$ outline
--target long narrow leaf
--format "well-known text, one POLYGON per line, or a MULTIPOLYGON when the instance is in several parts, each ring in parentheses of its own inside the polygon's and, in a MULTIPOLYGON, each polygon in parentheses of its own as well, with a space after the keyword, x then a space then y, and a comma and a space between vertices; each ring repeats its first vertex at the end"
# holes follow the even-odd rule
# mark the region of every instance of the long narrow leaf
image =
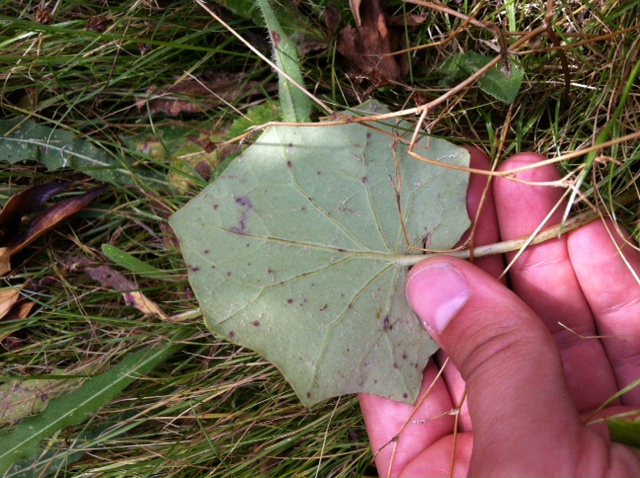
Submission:
POLYGON ((138 167, 127 166, 124 158, 116 159, 90 141, 77 136, 73 132, 42 125, 24 117, 18 117, 0 121, 0 163, 7 162, 13 164, 18 162, 35 160, 47 167, 50 172, 66 168, 86 174, 99 180, 118 185, 129 185, 133 183, 131 172, 135 172, 136 176, 147 180, 160 181, 158 175, 149 169, 138 167))
POLYGON ((288 122, 306 122, 310 121, 311 101, 301 89, 290 80, 301 86, 304 84, 299 64, 299 59, 296 46, 285 34, 272 8, 270 0, 258 0, 272 43, 277 65, 280 69, 278 73, 279 81, 279 92, 283 121, 288 122))
POLYGON ((40 414, 23 420, 15 429, 0 434, 0 474, 4 475, 14 461, 34 458, 40 451, 38 445, 41 440, 65 428, 81 423, 99 408, 114 397, 140 376, 146 374, 169 357, 182 346, 175 344, 175 338, 163 347, 146 348, 129 354, 117 365, 103 373, 88 380, 78 389, 73 392, 52 400, 47 408, 40 414))

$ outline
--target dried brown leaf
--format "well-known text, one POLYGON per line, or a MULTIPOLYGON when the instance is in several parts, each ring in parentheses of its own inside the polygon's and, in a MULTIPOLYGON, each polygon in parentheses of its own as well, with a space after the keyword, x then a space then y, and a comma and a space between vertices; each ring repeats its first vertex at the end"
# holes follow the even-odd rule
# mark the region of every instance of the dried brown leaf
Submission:
POLYGON ((9 313, 16 303, 20 298, 20 289, 15 287, 9 287, 7 288, 0 289, 0 319, 4 318, 9 313))
POLYGON ((170 319, 165 315, 157 304, 149 299, 140 291, 126 292, 123 295, 127 304, 132 306, 143 312, 144 315, 154 315, 165 321, 170 319))
POLYGON ((82 195, 64 200, 48 209, 43 213, 32 221, 25 233, 19 236, 18 240, 10 246, 12 255, 28 245, 42 235, 55 227, 60 223, 86 207, 93 201, 106 189, 102 187, 90 191, 82 195))
POLYGON ((336 8, 331 5, 327 5, 323 13, 323 15, 327 31, 329 37, 333 37, 341 20, 342 20, 342 16, 336 8))
POLYGON ((386 14, 383 7, 382 0, 350 0, 350 4, 356 23, 356 28, 349 25, 343 28, 338 35, 337 44, 337 51, 347 59, 350 65, 352 75, 369 79, 376 87, 392 82, 400 82, 406 73, 406 66, 401 57, 392 56, 393 52, 398 51, 401 47, 402 36, 390 31, 386 14))
POLYGON ((87 31, 94 31, 100 33, 104 33, 112 22, 110 18, 103 16, 93 16, 88 19, 86 26, 87 31))
POLYGON ((56 183, 35 186, 24 190, 10 197, 0 212, 0 244, 4 246, 16 240, 16 233, 20 226, 21 221, 24 216, 33 212, 44 204, 53 196, 69 188, 72 183, 56 183))
MULTIPOLYGON (((35 303, 24 299, 20 292, 25 287, 24 283, 21 287, 9 287, 0 289, 0 320, 13 321, 25 318, 28 316, 35 303)), ((13 330, 9 331, 0 332, 0 342, 2 342, 14 332, 13 330)))
POLYGON ((139 291, 136 283, 128 279, 121 273, 105 265, 92 268, 86 268, 85 270, 93 280, 98 281, 103 287, 123 291, 123 296, 126 304, 135 307, 146 315, 154 315, 158 317, 162 320, 168 320, 167 316, 165 315, 157 304, 146 297, 143 293, 139 291))
MULTIPOLYGON (((28 317, 35 304, 34 302, 23 300, 18 300, 7 312, 3 319, 3 320, 8 321, 13 321, 21 319, 28 317)), ((15 331, 11 330, 12 331, 0 332, 0 343, 1 341, 6 348, 5 338, 6 339, 11 336, 15 331)))
POLYGON ((355 20, 357 28, 361 28, 362 26, 362 20, 360 14, 360 10, 361 0, 349 0, 349 5, 355 20))
POLYGON ((11 256, 11 249, 6 247, 0 247, 0 276, 3 276, 11 270, 10 260, 11 256))
POLYGON ((10 259, 16 253, 72 215, 89 205, 105 188, 97 188, 82 195, 65 200, 51 207, 37 217, 27 226, 26 230, 21 231, 20 228, 23 218, 40 207, 56 194, 70 187, 71 183, 60 183, 36 186, 20 192, 9 199, 0 213, 0 276, 5 274, 11 270, 10 259))
POLYGON ((229 74, 219 73, 209 77, 188 79, 174 85, 149 88, 146 93, 146 97, 140 99, 135 103, 140 110, 149 110, 151 114, 163 114, 174 117, 184 113, 191 114, 205 112, 225 102, 234 102, 241 98, 253 95, 262 91, 260 83, 256 81, 242 81, 246 74, 229 74))
POLYGON ((22 319, 28 317, 31 311, 35 305, 35 302, 23 300, 16 303, 14 306, 5 317, 5 320, 10 321, 22 319))
POLYGON ((130 291, 138 289, 138 287, 136 283, 128 279, 121 273, 112 269, 111 267, 104 265, 96 267, 88 268, 84 269, 92 279, 100 283, 104 288, 113 289, 121 291, 130 291))

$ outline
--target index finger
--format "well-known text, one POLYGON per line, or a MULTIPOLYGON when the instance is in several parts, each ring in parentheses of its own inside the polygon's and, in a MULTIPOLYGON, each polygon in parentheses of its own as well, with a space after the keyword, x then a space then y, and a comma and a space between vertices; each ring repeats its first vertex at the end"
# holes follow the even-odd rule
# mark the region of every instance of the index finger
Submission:
MULTIPOLYGON (((638 281, 640 274, 640 254, 631 241, 629 235, 619 229, 610 220, 594 222, 569 234, 568 241, 568 251, 580 285, 593 312, 599 336, 608 356, 620 390, 640 378, 640 285, 638 281)), ((640 405, 640 387, 636 387, 621 397, 622 403, 628 405, 640 405)))
MULTIPOLYGON (((559 347, 570 392, 578 410, 583 411, 595 409, 617 391, 617 385, 606 354, 600 342, 596 340, 586 340, 580 337, 597 335, 595 320, 575 273, 569 255, 566 236, 534 246, 527 247, 510 269, 509 276, 513 290, 538 314, 551 332, 559 347)), ((506 240, 529 235, 535 230, 561 199, 563 190, 559 188, 531 185, 500 178, 494 182, 494 192, 501 237, 506 240)), ((516 173, 518 179, 536 183, 549 182, 560 179, 559 171, 552 165, 516 173)), ((513 156, 501 166, 502 171, 534 164, 546 158, 532 153, 524 153, 513 156)), ((564 209, 564 203, 551 217, 545 228, 560 223, 564 209)), ((506 259, 511 260, 516 253, 509 253, 506 259)))

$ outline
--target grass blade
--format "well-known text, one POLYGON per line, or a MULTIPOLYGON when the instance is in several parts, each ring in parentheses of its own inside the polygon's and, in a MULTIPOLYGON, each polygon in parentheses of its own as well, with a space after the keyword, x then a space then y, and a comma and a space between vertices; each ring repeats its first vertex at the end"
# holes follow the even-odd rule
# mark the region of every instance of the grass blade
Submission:
POLYGON ((119 364, 103 373, 88 380, 76 391, 52 400, 47 408, 40 414, 24 420, 13 430, 0 434, 0 473, 4 474, 16 460, 32 459, 39 452, 38 443, 43 439, 65 428, 81 423, 105 403, 113 398, 141 375, 146 374, 182 347, 176 344, 173 339, 163 347, 145 348, 127 355, 119 364))
POLYGON ((117 247, 107 244, 102 244, 102 251, 106 257, 107 257, 116 264, 139 276, 158 278, 171 278, 171 273, 166 271, 161 270, 137 258, 117 247))

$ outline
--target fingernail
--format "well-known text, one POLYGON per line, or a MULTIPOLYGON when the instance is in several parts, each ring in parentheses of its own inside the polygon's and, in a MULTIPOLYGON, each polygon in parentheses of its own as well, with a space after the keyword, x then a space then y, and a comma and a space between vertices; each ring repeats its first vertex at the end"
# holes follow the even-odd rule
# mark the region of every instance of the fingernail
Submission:
POLYGON ((441 333, 467 301, 470 295, 470 288, 464 277, 453 267, 445 262, 425 267, 410 277, 407 286, 407 298, 412 308, 421 319, 427 330, 441 333))

